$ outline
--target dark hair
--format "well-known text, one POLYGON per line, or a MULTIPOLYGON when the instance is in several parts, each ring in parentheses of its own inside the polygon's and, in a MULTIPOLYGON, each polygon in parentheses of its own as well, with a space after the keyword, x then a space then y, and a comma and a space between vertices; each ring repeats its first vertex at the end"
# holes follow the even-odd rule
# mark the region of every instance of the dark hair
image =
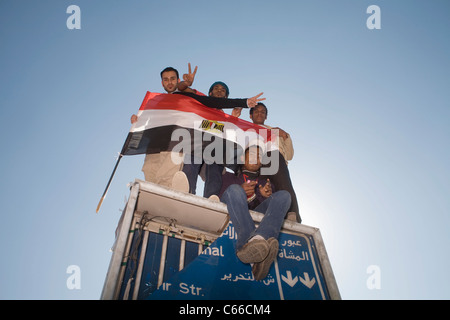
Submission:
POLYGON ((162 76, 164 72, 173 71, 176 73, 177 77, 178 80, 179 78, 179 74, 177 70, 175 68, 171 67, 166 67, 165 69, 161 71, 160 76, 161 74, 161 78, 162 80, 162 76))
MULTIPOLYGON (((257 144, 252 144, 248 146, 247 146, 244 151, 243 154, 244 158, 248 151, 249 153, 250 148, 258 148, 258 149, 260 153, 260 157, 262 156, 263 150, 261 146, 257 144)), ((236 168, 233 168, 233 172, 234 171, 236 176, 237 176, 241 173, 242 173, 243 168, 244 164, 245 163, 241 163, 237 165, 236 168)))
POLYGON ((221 81, 218 81, 214 82, 211 86, 209 90, 209 94, 211 93, 213 89, 216 85, 220 85, 225 88, 226 93, 226 97, 230 96, 229 95, 229 90, 228 86, 223 82, 221 81))
POLYGON ((268 114, 268 110, 265 104, 264 104, 260 102, 253 108, 250 108, 249 112, 251 116, 252 114, 253 116, 253 112, 254 108, 256 108, 258 106, 263 106, 266 112, 266 116, 268 114))

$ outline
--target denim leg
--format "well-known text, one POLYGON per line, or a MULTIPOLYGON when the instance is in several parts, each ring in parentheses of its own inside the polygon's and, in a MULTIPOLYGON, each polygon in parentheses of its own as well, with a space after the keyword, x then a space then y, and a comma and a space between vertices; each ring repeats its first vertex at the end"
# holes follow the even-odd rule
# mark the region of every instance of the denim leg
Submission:
POLYGON ((211 195, 219 195, 221 189, 222 183, 222 174, 224 167, 220 165, 214 163, 212 164, 206 164, 205 162, 206 167, 205 174, 206 174, 204 191, 203 196, 208 199, 211 195))
POLYGON ((291 198, 290 193, 284 190, 281 190, 274 193, 268 198, 255 208, 255 211, 260 212, 264 214, 264 216, 258 227, 255 231, 253 235, 258 235, 262 236, 266 240, 272 237, 277 239, 286 214, 291 204, 291 198))
POLYGON ((236 250, 237 252, 248 241, 252 234, 255 230, 255 225, 248 210, 247 197, 245 192, 241 186, 237 184, 235 184, 228 187, 225 191, 220 200, 226 204, 227 204, 228 213, 229 213, 231 221, 237 235, 236 250))
POLYGON ((200 159, 194 157, 194 155, 186 154, 185 157, 185 162, 182 170, 186 175, 189 182, 189 191, 192 195, 196 193, 196 188, 198 175, 200 171, 201 167, 202 164, 200 159))

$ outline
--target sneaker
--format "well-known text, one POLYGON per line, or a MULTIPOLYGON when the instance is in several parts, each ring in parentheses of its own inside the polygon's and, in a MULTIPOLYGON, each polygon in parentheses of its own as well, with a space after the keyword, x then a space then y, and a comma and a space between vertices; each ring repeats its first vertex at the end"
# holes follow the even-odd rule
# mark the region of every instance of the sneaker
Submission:
POLYGON ((257 239, 247 243, 236 253, 238 258, 245 264, 253 263, 257 263, 263 261, 269 253, 269 246, 268 242, 264 239, 257 239))
POLYGON ((274 238, 268 238, 267 242, 269 246, 269 251, 267 257, 262 261, 258 263, 255 263, 252 267, 252 272, 255 280, 261 280, 265 278, 266 278, 270 268, 278 253, 278 249, 279 245, 278 240, 274 238))
POLYGON ((172 180, 172 189, 183 192, 188 193, 189 193, 189 183, 186 174, 182 171, 177 171, 173 177, 172 180))
POLYGON ((216 195, 212 195, 207 199, 214 202, 220 202, 220 198, 216 195))

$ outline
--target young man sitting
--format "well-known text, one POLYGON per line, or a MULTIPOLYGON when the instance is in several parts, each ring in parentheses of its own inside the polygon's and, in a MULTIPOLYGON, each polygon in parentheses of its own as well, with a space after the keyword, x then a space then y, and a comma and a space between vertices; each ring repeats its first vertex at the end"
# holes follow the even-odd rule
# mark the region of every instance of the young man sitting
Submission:
POLYGON ((237 234, 236 251, 237 256, 243 263, 252 264, 252 272, 255 280, 261 280, 266 277, 272 264, 278 254, 278 235, 291 202, 290 194, 285 190, 276 191, 269 180, 264 180, 259 177, 259 170, 261 166, 261 160, 262 150, 257 146, 251 146, 245 152, 245 160, 238 175, 227 172, 223 177, 221 193, 221 201, 226 204, 233 225, 237 234), (263 213, 264 216, 257 229, 248 209, 263 213))

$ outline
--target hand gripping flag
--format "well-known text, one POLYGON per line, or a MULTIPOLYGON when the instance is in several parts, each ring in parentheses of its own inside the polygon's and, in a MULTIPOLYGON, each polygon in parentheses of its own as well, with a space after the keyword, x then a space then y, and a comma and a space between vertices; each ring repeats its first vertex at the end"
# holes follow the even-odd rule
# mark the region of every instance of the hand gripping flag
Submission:
POLYGON ((208 163, 214 162, 225 166, 234 169, 242 162, 241 155, 248 146, 257 145, 265 152, 278 149, 278 135, 266 128, 227 114, 221 110, 206 106, 191 96, 180 94, 166 94, 147 92, 138 113, 138 120, 132 125, 101 200, 97 208, 97 213, 106 194, 118 165, 123 155, 151 154, 166 151, 181 152, 185 154, 192 154, 208 163))

